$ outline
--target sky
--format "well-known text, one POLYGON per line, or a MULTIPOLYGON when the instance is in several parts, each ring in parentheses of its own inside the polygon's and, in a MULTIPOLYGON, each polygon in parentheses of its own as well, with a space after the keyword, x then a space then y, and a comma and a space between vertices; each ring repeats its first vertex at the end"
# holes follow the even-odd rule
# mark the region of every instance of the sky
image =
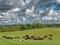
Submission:
POLYGON ((19 24, 28 23, 37 22, 41 21, 41 18, 43 22, 45 20, 49 21, 52 20, 57 21, 57 19, 60 23, 60 0, 0 0, 0 25, 6 25, 19 24), (5 7, 4 8, 4 6, 5 6, 5 7), (7 8, 8 8, 8 9, 7 10, 7 8))

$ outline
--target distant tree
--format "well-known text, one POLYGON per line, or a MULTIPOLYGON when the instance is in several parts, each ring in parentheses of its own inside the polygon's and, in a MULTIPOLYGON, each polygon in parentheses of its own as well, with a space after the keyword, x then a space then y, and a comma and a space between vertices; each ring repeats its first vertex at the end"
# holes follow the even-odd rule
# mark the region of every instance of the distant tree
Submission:
POLYGON ((32 24, 32 28, 35 29, 37 28, 36 24, 32 24))
POLYGON ((40 28, 40 23, 37 23, 36 26, 38 28, 40 28))
POLYGON ((27 30, 27 25, 25 24, 23 25, 21 25, 21 30, 27 30))
POLYGON ((27 29, 32 29, 32 24, 27 24, 27 29))

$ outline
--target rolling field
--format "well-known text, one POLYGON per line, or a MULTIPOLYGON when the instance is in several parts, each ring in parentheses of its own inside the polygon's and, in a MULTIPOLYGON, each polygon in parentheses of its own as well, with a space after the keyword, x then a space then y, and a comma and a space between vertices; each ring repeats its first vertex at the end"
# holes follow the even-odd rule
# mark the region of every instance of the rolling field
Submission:
POLYGON ((10 32, 0 32, 0 45, 60 45, 60 28, 39 28, 41 29, 37 29, 27 30, 22 31, 10 32), (37 36, 42 37, 46 36, 44 35, 48 36, 48 38, 47 38, 43 40, 25 40, 21 37, 25 36, 26 35, 39 37, 37 36), (1 36, 6 36, 11 37, 15 39, 6 39, 1 36), (47 39, 49 38, 49 34, 50 35, 54 35, 50 38, 52 38, 52 40, 47 39), (16 39, 13 37, 17 37, 15 36, 19 37, 21 38, 16 39), (24 40, 23 42, 22 42, 19 40, 24 40))

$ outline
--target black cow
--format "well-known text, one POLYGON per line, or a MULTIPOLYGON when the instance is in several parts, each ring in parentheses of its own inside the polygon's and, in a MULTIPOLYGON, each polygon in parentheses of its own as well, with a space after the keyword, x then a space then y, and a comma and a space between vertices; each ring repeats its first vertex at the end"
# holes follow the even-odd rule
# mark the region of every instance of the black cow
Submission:
POLYGON ((7 38, 7 36, 2 36, 3 38, 7 38))
POLYGON ((29 35, 27 35, 23 37, 26 39, 24 40, 31 39, 29 35))
POLYGON ((52 36, 54 35, 50 35, 48 36, 52 36))
POLYGON ((15 37, 15 39, 21 38, 19 37, 15 37))
POLYGON ((44 36, 44 38, 47 38, 49 36, 44 36))
POLYGON ((34 36, 29 37, 32 39, 36 37, 34 36))
POLYGON ((48 38, 50 40, 54 40, 52 38, 48 38))

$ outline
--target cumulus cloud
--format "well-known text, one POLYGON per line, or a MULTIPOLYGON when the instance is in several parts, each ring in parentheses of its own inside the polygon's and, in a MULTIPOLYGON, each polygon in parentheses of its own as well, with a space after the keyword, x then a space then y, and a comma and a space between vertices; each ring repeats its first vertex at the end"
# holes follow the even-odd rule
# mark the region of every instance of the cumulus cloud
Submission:
POLYGON ((4 17, 0 15, 0 19, 4 17))
POLYGON ((56 2, 60 4, 60 0, 56 0, 56 2))
MULTIPOLYGON (((27 23, 28 21, 31 22, 36 21, 40 21, 41 17, 44 21, 44 19, 48 20, 52 20, 53 18, 53 16, 56 21, 58 17, 54 17, 55 16, 60 15, 54 10, 55 6, 55 5, 53 5, 54 2, 55 1, 57 0, 8 0, 11 1, 13 3, 14 7, 13 8, 6 11, 7 12, 1 11, 3 12, 0 11, 1 12, 0 15, 0 24, 15 24, 19 24, 23 22, 23 23, 27 23), (51 2, 53 3, 50 5, 49 6, 48 8, 46 5, 51 3, 51 2), (42 8, 44 7, 45 7, 47 8, 42 8), (42 5, 42 7, 41 6, 39 5, 42 5), (52 5, 54 6, 50 6, 52 5), (38 7, 39 7, 39 8, 38 9, 38 7), (4 16, 1 16, 2 15, 4 16), (46 16, 46 17, 45 18, 45 16, 46 16), (47 17, 48 17, 48 18, 47 19, 47 17), (2 22, 3 22, 4 23, 2 23, 2 22)), ((4 2, 2 0, 0 0, 1 3, 1 1, 4 2)), ((58 2, 59 2, 59 1, 58 0, 58 2)), ((6 2, 5 1, 5 3, 6 3, 6 2)))

